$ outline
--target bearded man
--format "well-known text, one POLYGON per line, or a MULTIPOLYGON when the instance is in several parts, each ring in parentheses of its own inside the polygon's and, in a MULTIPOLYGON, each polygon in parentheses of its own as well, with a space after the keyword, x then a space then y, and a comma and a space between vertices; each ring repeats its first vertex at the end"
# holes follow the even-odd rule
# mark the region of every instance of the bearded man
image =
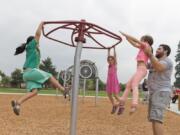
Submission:
POLYGON ((167 57, 170 55, 171 51, 170 47, 168 45, 162 44, 161 44, 157 50, 155 56, 153 56, 151 49, 152 48, 145 48, 144 51, 149 57, 152 69, 151 68, 151 72, 149 72, 148 83, 149 97, 148 118, 151 123, 152 121, 152 125, 153 133, 155 135, 163 135, 163 124, 164 112, 169 104, 171 99, 171 89, 172 91, 171 84, 171 77, 173 69, 173 64, 171 60, 167 57))

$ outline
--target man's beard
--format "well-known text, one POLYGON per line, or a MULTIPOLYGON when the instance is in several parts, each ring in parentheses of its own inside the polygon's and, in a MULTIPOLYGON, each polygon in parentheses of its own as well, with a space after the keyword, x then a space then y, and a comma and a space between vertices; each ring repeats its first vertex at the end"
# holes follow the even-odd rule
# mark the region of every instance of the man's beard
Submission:
POLYGON ((156 58, 159 59, 162 57, 163 57, 164 54, 160 53, 162 54, 156 54, 156 58))

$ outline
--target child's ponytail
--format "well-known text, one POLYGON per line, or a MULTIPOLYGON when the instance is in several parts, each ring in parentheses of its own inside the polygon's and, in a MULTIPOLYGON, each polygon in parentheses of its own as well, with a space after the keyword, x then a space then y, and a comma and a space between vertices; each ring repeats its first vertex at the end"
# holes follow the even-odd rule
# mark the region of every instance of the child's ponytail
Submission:
POLYGON ((17 55, 23 53, 26 47, 26 43, 22 43, 19 47, 17 47, 14 55, 17 55))
POLYGON ((34 39, 34 36, 29 36, 26 41, 26 43, 22 43, 19 47, 17 47, 14 55, 17 55, 23 53, 25 51, 26 45, 34 39))

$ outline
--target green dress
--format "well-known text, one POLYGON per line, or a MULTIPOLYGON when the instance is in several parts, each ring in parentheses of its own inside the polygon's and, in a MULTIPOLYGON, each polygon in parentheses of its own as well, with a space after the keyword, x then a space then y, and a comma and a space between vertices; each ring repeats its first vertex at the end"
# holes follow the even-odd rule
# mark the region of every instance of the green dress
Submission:
POLYGON ((26 60, 23 67, 24 71, 23 76, 23 80, 25 81, 27 90, 30 92, 34 89, 38 89, 42 88, 42 84, 44 84, 52 75, 49 73, 43 71, 39 69, 40 59, 40 52, 38 47, 38 43, 34 38, 33 40, 29 42, 26 46, 26 60))

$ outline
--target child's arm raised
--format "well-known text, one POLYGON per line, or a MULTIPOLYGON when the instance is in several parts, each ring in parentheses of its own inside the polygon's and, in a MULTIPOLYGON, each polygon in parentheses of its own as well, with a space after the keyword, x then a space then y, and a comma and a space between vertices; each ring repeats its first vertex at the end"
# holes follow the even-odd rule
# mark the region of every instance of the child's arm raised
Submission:
POLYGON ((42 27, 44 22, 41 22, 38 27, 35 34, 35 39, 38 43, 41 35, 41 33, 42 27))
POLYGON ((114 54, 115 64, 117 64, 117 57, 115 47, 114 48, 114 54))
POLYGON ((116 56, 116 51, 114 46, 114 56, 116 59, 117 54, 116 56))
POLYGON ((108 49, 108 56, 110 56, 110 49, 108 49))
POLYGON ((120 31, 120 33, 124 36, 125 36, 129 43, 130 42, 134 47, 139 48, 141 47, 141 44, 144 44, 142 42, 135 38, 131 36, 120 31))
POLYGON ((126 37, 127 41, 132 45, 137 48, 141 48, 140 47, 137 43, 130 39, 131 38, 126 37))

